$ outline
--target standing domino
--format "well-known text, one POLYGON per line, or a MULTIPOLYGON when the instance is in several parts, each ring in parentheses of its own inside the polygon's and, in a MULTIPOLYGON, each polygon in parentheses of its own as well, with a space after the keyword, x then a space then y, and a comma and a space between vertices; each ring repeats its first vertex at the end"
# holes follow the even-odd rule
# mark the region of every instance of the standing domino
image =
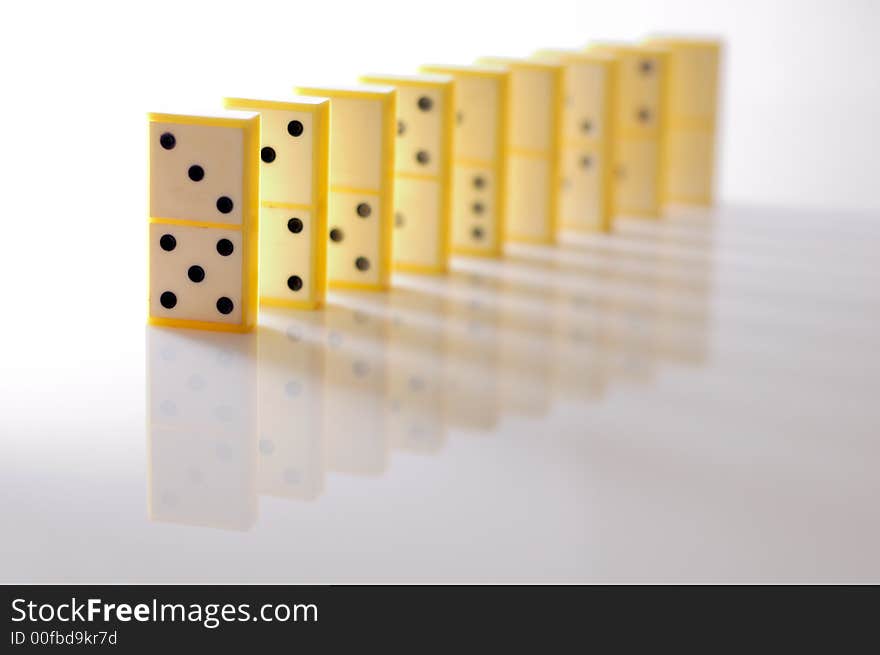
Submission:
POLYGON ((394 207, 394 163, 396 122, 395 91, 392 87, 366 85, 359 87, 297 87, 297 93, 331 98, 330 141, 330 180, 328 266, 328 284, 333 288, 384 290, 390 286, 393 213, 394 207))
POLYGON ((563 229, 583 231, 611 231, 613 216, 612 206, 613 176, 612 160, 613 106, 613 92, 616 76, 616 62, 612 56, 562 50, 540 50, 534 56, 540 60, 555 61, 563 65, 562 142, 560 155, 559 212, 559 226, 563 229))
POLYGON ((666 50, 658 48, 638 45, 592 45, 587 51, 610 54, 618 58, 618 73, 614 101, 615 110, 613 139, 615 176, 614 199, 614 213, 647 216, 660 216, 662 203, 665 132, 664 99, 667 73, 666 66, 666 50))
POLYGON ((667 144, 665 153, 664 198, 665 202, 712 205, 714 193, 715 149, 717 120, 719 64, 721 53, 721 44, 718 40, 669 38, 656 37, 647 40, 648 44, 665 48, 668 52, 668 82, 665 106, 667 130, 667 144))
POLYGON ((258 111, 261 116, 260 262, 259 269, 260 303, 313 310, 323 305, 326 293, 326 269, 330 101, 324 98, 299 97, 283 98, 248 98, 237 97, 224 99, 225 107, 258 111))
POLYGON ((508 165, 506 239, 510 241, 550 244, 555 243, 558 218, 559 157, 561 129, 563 67, 555 62, 498 58, 481 58, 478 63, 502 66, 510 70, 510 118, 507 125, 508 165))
POLYGON ((454 164, 452 188, 452 253, 499 257, 503 251, 506 216, 507 152, 506 141, 509 103, 508 92, 509 71, 501 67, 430 65, 421 67, 423 72, 450 75, 455 81, 455 97, 454 164))
POLYGON ((245 112, 227 112, 214 115, 149 113, 149 323, 158 325, 244 332, 255 327, 257 313, 257 256, 259 189, 258 145, 260 138, 259 115, 245 112))
POLYGON ((393 263, 396 270, 420 273, 444 273, 448 270, 449 240, 452 188, 454 105, 452 77, 428 74, 419 76, 390 76, 370 75, 363 77, 361 81, 372 84, 391 85, 397 88, 397 138, 395 162, 395 226, 393 242, 393 263))

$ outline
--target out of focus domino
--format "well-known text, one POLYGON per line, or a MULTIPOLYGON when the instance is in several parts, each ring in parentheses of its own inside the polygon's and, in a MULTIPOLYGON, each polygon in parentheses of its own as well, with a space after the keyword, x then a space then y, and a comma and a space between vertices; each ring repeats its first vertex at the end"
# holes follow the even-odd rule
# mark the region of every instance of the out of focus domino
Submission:
POLYGON ((613 101, 615 114, 613 139, 614 183, 614 215, 659 216, 662 208, 664 184, 665 106, 665 95, 667 72, 667 50, 645 45, 596 44, 589 47, 587 51, 614 55, 617 59, 618 72, 613 101))
POLYGON ((718 97, 719 64, 721 56, 721 44, 719 40, 654 37, 646 40, 647 44, 663 48, 668 52, 667 59, 668 80, 665 105, 667 134, 663 165, 665 169, 663 195, 665 202, 704 205, 711 205, 714 198, 714 182, 718 97))
POLYGON ((509 72, 504 68, 492 66, 472 66, 426 65, 421 68, 422 72, 452 76, 455 82, 455 125, 453 147, 455 160, 452 179, 452 222, 451 249, 453 253, 496 257, 502 255, 506 229, 507 144, 509 101, 508 96, 509 72))
POLYGON ((395 151, 395 203, 393 247, 393 263, 396 270, 419 273, 445 273, 448 269, 452 184, 454 109, 454 82, 450 76, 424 74, 417 76, 396 76, 368 75, 361 78, 364 83, 394 86, 397 90, 397 141, 395 151))
POLYGON ((562 115, 562 139, 559 156, 561 180, 558 185, 559 225, 561 229, 583 231, 611 231, 613 215, 612 199, 613 187, 612 144, 614 109, 614 92, 616 76, 616 61, 612 56, 571 50, 540 50, 533 55, 537 60, 558 62, 563 68, 562 115))
POLYGON ((563 67, 557 62, 534 60, 485 57, 478 60, 480 64, 502 66, 510 71, 509 94, 510 101, 509 120, 507 124, 508 164, 506 239, 512 241, 549 244, 555 242, 558 219, 559 152, 561 143, 563 67))

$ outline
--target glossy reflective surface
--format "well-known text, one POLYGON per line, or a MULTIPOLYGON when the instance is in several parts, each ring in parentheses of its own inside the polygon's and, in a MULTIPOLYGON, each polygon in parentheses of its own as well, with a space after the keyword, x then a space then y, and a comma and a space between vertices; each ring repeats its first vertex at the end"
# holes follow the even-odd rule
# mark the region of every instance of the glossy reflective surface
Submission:
POLYGON ((104 308, 100 324, 65 326, 61 341, 40 321, 12 342, 0 378, 4 395, 0 457, 1 581, 222 581, 247 582, 442 581, 679 581, 876 580, 880 577, 880 405, 877 401, 880 339, 880 217, 738 208, 708 214, 683 210, 662 221, 622 220, 615 235, 572 236, 560 248, 518 247, 503 261, 460 259, 448 277, 400 276, 389 294, 336 294, 322 312, 267 311, 258 332, 246 336, 145 328, 139 303, 104 308))

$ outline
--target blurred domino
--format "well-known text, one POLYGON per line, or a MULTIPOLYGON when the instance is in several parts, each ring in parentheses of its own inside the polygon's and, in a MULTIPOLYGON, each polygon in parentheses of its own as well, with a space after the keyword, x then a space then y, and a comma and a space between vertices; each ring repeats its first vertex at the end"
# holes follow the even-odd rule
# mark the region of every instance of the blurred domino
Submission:
POLYGON ((618 58, 618 72, 613 103, 615 108, 613 143, 614 155, 614 215, 660 216, 663 198, 664 126, 664 99, 667 73, 665 49, 640 45, 596 44, 589 47, 587 51, 610 54, 618 58))
POLYGON ((665 105, 667 134, 664 163, 665 170, 663 195, 665 202, 712 205, 714 192, 715 148, 717 118, 719 65, 722 44, 716 40, 654 37, 647 40, 648 44, 664 48, 668 51, 668 81, 665 105))
POLYGON ((478 60, 480 64, 503 66, 510 70, 510 118, 507 124, 508 164, 506 239, 512 241, 549 244, 555 242, 558 218, 559 151, 560 150, 563 68, 557 62, 486 57, 478 60))
POLYGON ((562 142, 560 151, 559 216, 559 228, 582 231, 610 231, 612 224, 612 199, 613 171, 612 167, 613 97, 616 71, 615 58, 605 55, 563 50, 539 50, 534 56, 541 61, 555 61, 563 65, 562 142))
POLYGON ((393 241, 393 263, 396 270, 420 273, 445 273, 448 269, 451 204, 452 154, 454 118, 454 84, 451 76, 427 75, 417 76, 392 76, 370 75, 361 78, 364 83, 391 85, 397 88, 397 138, 395 162, 395 225, 393 241))
POLYGON ((509 72, 503 68, 491 66, 467 66, 428 65, 421 67, 422 72, 450 75, 455 81, 455 97, 454 164, 452 188, 452 253, 499 257, 503 251, 506 217, 507 148, 506 141, 509 103, 508 98, 509 72))

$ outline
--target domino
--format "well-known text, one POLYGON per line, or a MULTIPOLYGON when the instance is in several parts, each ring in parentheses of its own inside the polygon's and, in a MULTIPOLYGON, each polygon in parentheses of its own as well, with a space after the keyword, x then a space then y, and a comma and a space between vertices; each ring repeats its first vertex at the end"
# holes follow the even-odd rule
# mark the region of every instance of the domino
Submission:
POLYGON ((330 161, 329 238, 327 260, 329 287, 338 289, 385 290, 390 286, 392 262, 392 229, 394 209, 394 170, 396 123, 396 93, 393 87, 364 85, 357 87, 297 87, 297 93, 331 98, 330 136, 330 161))
POLYGON ((665 170, 663 196, 664 202, 709 206, 713 203, 718 99, 719 64, 721 57, 721 44, 719 40, 654 37, 645 41, 650 45, 668 50, 668 81, 665 105, 667 132, 664 166, 665 170))
POLYGON ((612 227, 613 212, 612 199, 613 188, 612 143, 614 108, 613 104, 616 75, 615 59, 607 55, 563 50, 540 50, 533 55, 537 60, 558 62, 563 68, 562 134, 560 152, 560 180, 558 186, 559 228, 564 230, 609 232, 612 227))
POLYGON ((261 113, 260 167, 261 171, 260 205, 260 239, 259 290, 260 304, 305 309, 316 309, 324 304, 326 292, 327 219, 329 184, 329 139, 330 101, 325 98, 300 97, 282 98, 250 97, 226 97, 223 102, 227 108, 250 110, 261 113))
POLYGON ((395 161, 395 203, 393 249, 392 256, 394 269, 405 272, 443 274, 448 270, 452 193, 454 102, 454 82, 450 76, 426 75, 416 76, 392 76, 368 75, 361 78, 364 83, 394 86, 397 90, 397 137, 395 161))
POLYGON ((613 101, 615 109, 613 141, 614 187, 613 209, 615 215, 625 214, 654 217, 661 215, 664 184, 664 163, 665 126, 666 50, 642 45, 595 44, 586 51, 609 54, 616 57, 618 71, 613 101))
POLYGON ((148 229, 149 274, 148 309, 149 323, 156 325, 242 332, 250 331, 256 323, 258 292, 257 285, 259 182, 258 146, 260 139, 259 115, 245 111, 199 115, 154 113, 148 115, 149 188, 148 229))
POLYGON ((507 180, 507 142, 509 107, 509 70, 495 66, 470 66, 426 65, 421 67, 421 72, 451 76, 455 83, 455 126, 453 139, 454 161, 452 180, 452 219, 451 252, 459 254, 497 257, 502 255, 506 226, 507 180))
POLYGON ((507 241, 546 244, 555 243, 558 220, 559 153, 561 142, 563 67, 555 62, 486 57, 478 60, 480 64, 503 66, 510 70, 509 95, 510 99, 509 118, 507 125, 507 152, 508 166, 506 236, 507 241))

